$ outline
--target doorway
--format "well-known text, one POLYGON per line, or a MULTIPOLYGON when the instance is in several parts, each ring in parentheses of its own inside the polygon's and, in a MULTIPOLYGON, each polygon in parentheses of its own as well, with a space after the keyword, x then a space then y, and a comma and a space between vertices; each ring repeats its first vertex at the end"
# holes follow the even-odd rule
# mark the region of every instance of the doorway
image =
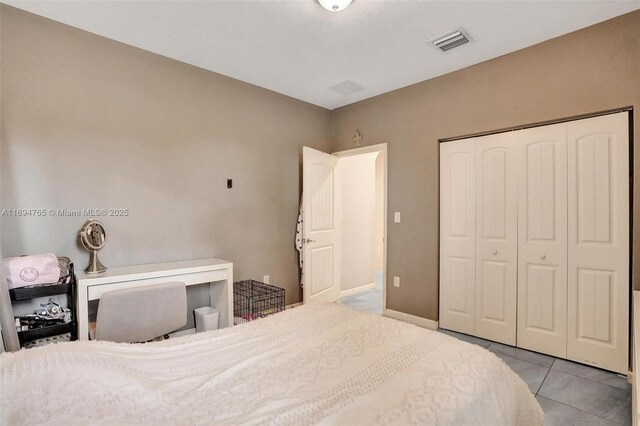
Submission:
POLYGON ((302 223, 303 287, 304 303, 320 301, 341 302, 356 309, 383 315, 386 307, 386 237, 387 197, 387 144, 380 144, 328 154, 305 147, 303 151, 303 206, 302 223))
POLYGON ((339 206, 340 234, 340 267, 341 271, 340 282, 340 302, 356 309, 378 314, 383 312, 383 301, 384 195, 384 153, 379 151, 373 152, 362 152, 357 149, 334 154, 339 156, 337 171, 340 178, 337 184, 337 195, 340 199, 339 206))

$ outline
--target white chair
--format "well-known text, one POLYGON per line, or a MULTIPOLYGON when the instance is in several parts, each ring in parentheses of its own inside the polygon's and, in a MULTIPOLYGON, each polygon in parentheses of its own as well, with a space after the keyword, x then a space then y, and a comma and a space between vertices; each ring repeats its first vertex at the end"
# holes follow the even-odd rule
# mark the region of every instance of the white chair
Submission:
POLYGON ((110 291, 103 294, 99 301, 96 324, 96 340, 103 340, 132 343, 148 341, 171 332, 185 325, 187 321, 186 285, 180 281, 163 284, 146 286, 110 291))

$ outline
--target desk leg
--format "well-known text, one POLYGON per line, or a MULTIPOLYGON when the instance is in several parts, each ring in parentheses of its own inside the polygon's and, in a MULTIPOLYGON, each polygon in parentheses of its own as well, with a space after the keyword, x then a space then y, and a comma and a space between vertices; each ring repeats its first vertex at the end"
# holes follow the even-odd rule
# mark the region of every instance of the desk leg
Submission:
POLYGON ((228 326, 230 327, 234 325, 234 306, 233 283, 233 267, 229 267, 227 275, 227 298, 228 296, 227 302, 229 307, 228 312, 228 326))
POLYGON ((86 286, 78 286, 77 297, 77 316, 78 336, 78 340, 83 341, 89 340, 88 337, 88 291, 86 286))
POLYGON ((233 326, 234 322, 233 314, 234 310, 233 299, 233 280, 232 269, 228 269, 227 279, 216 282, 209 283, 210 291, 210 306, 214 307, 219 310, 219 327, 222 328, 233 326))

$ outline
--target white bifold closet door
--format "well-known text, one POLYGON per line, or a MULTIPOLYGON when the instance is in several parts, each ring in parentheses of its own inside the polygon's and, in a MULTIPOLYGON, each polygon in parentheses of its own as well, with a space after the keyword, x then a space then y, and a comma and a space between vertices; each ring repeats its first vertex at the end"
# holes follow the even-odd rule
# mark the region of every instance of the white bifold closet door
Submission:
POLYGON ((620 113, 576 121, 568 123, 568 317, 567 358, 627 374, 628 366, 630 276, 629 278, 629 154, 628 113, 620 113))
POLYGON ((475 183, 475 139, 465 139, 440 145, 440 254, 440 325, 445 328, 474 335, 475 311, 475 183))
POLYGON ((518 180, 517 149, 512 132, 508 132, 476 138, 476 276, 475 335, 484 338, 511 345, 516 345, 517 250, 518 246, 517 237, 517 184, 518 180))
POLYGON ((441 144, 441 197, 440 324, 445 328, 623 373, 628 372, 630 276, 630 228, 629 113, 623 112, 598 117, 463 140, 441 144))
POLYGON ((566 358, 567 290, 567 190, 566 123, 528 129, 516 132, 518 152, 518 307, 517 346, 528 349, 553 355, 557 357, 566 358))

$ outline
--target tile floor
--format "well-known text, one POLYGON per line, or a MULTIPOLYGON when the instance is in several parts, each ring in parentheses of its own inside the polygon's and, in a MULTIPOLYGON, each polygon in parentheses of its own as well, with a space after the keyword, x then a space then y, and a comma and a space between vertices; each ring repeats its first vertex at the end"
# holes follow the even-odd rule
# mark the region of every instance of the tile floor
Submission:
POLYGON ((382 314, 381 291, 376 289, 375 289, 364 292, 358 294, 340 299, 340 302, 358 310, 374 313, 380 315, 382 314))
POLYGON ((339 302, 347 305, 355 309, 369 312, 381 315, 382 313, 382 271, 375 271, 375 277, 376 287, 377 288, 340 299, 339 302))
POLYGON ((625 378, 613 373, 580 364, 474 337, 441 329, 440 331, 464 341, 482 346, 498 356, 524 380, 540 404, 545 414, 545 422, 547 426, 564 425, 631 425, 631 386, 625 378))

